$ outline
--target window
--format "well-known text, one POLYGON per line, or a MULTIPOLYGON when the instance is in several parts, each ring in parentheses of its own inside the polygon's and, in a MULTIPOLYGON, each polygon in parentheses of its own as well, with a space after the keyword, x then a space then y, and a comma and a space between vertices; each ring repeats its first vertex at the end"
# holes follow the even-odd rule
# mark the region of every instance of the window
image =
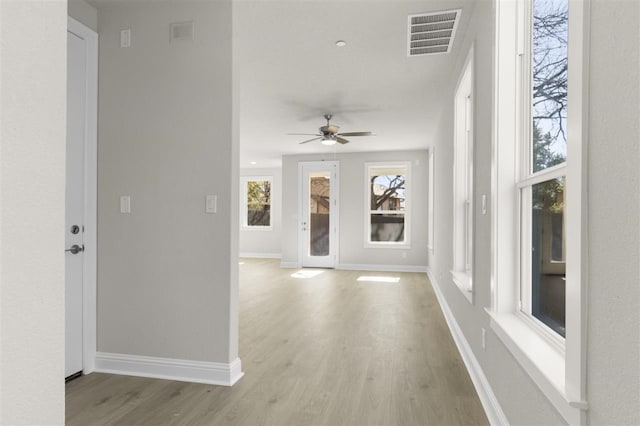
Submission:
POLYGON ((583 169, 586 140, 585 126, 588 109, 586 93, 587 14, 588 2, 572 2, 568 0, 497 0, 496 5, 496 31, 494 91, 494 131, 492 167, 492 300, 490 312, 492 329, 559 412, 569 424, 584 424, 586 401, 586 287, 583 280, 587 266, 585 244, 586 238, 584 189, 587 176, 583 169))
POLYGON ((366 174, 365 179, 366 185, 365 190, 367 194, 365 209, 366 213, 365 224, 366 246, 371 247, 381 246, 390 247, 396 246, 405 248, 409 245, 408 193, 407 186, 409 178, 409 162, 388 164, 384 163, 369 163, 365 165, 366 174))
POLYGON ((523 50, 526 64, 523 87, 526 91, 522 97, 528 101, 523 110, 523 136, 521 144, 522 166, 519 183, 521 204, 520 226, 521 236, 521 303, 523 312, 541 322, 560 336, 565 338, 565 278, 566 266, 562 256, 557 257, 558 247, 561 252, 564 245, 564 195, 566 183, 567 136, 567 111, 569 107, 567 96, 568 57, 567 53, 568 35, 568 0, 532 0, 525 23, 528 36, 523 50), (552 255, 555 247, 556 260, 552 255))
POLYGON ((429 251, 434 255, 434 242, 435 238, 434 233, 435 228, 434 211, 435 189, 435 154, 434 147, 429 148, 428 167, 428 180, 429 178, 428 187, 428 241, 427 243, 429 251))
POLYGON ((454 102, 454 156, 453 179, 453 198, 454 202, 453 211, 453 231, 454 261, 452 273, 453 280, 470 302, 472 301, 473 283, 472 277, 473 253, 473 156, 473 63, 473 49, 471 47, 456 92, 454 102))
POLYGON ((241 204, 242 226, 246 229, 271 229, 271 206, 272 184, 273 179, 269 176, 263 177, 242 177, 242 191, 241 204))

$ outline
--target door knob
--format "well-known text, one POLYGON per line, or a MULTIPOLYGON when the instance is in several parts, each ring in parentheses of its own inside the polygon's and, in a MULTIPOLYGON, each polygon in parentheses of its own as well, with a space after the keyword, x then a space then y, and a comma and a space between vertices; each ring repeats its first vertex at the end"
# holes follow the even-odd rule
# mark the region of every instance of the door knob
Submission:
POLYGON ((71 254, 77 254, 80 252, 84 251, 84 246, 82 246, 82 247, 76 244, 70 248, 65 250, 65 252, 71 252, 71 254))

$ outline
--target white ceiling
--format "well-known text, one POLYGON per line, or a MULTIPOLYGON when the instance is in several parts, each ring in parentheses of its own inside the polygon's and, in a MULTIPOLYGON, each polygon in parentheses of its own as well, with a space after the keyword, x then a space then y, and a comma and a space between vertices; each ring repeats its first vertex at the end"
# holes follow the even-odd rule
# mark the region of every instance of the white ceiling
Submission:
POLYGON ((276 167, 280 165, 282 155, 312 153, 423 149, 430 145, 431 130, 442 109, 443 91, 451 82, 452 72, 475 0, 442 0, 406 1, 401 0, 281 1, 234 1, 235 12, 234 49, 240 88, 240 167, 276 167), (407 21, 410 14, 448 10, 463 9, 451 54, 407 57, 407 21), (286 133, 315 133, 325 122, 324 113, 334 114, 332 124, 340 125, 342 131, 373 131, 374 137, 350 137, 351 143, 344 145, 324 146, 317 141, 301 145, 297 143, 312 137, 286 135, 286 133), (347 46, 339 48, 334 44, 338 40, 346 40, 347 46))
MULTIPOLYGON (((232 0, 234 9, 234 65, 239 84, 240 168, 257 168, 280 167, 282 155, 321 153, 423 149, 430 146, 434 125, 443 109, 444 90, 449 87, 453 78, 451 74, 476 0, 232 0), (461 8, 461 15, 451 53, 408 57, 407 52, 408 15, 442 11, 461 8), (339 125, 342 132, 371 131, 375 136, 347 138, 352 142, 345 145, 326 146, 317 141, 302 145, 298 143, 313 136, 291 136, 286 133, 317 133, 319 127, 326 124, 323 116, 327 113, 333 114, 332 124, 339 125), (347 41, 345 48, 334 45, 337 40, 347 41)), ((116 0, 86 0, 97 7, 116 0)))

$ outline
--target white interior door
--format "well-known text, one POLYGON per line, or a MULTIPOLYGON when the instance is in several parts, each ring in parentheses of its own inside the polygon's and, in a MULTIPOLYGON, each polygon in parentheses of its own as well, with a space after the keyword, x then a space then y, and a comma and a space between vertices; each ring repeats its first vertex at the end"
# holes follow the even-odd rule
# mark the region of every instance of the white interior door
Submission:
POLYGON ((299 175, 300 193, 300 204, 299 208, 301 221, 300 226, 300 234, 301 262, 303 267, 316 267, 331 268, 335 267, 337 251, 338 224, 337 220, 338 216, 337 190, 338 186, 338 162, 315 162, 313 163, 300 163, 299 175))
POLYGON ((65 322, 65 378, 83 370, 83 290, 84 268, 84 216, 85 176, 85 147, 87 71, 87 51, 85 40, 72 32, 68 32, 67 125, 66 172, 66 214, 65 237, 66 277, 65 322))

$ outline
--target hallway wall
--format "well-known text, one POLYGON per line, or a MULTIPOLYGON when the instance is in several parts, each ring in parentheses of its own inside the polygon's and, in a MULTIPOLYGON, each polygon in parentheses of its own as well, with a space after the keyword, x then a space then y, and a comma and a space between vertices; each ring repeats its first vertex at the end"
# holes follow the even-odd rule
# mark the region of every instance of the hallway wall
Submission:
POLYGON ((65 416, 64 388, 65 340, 64 316, 65 304, 65 199, 67 6, 65 0, 41 2, 0 1, 0 290, 0 425, 45 425, 64 424, 65 416))
MULTIPOLYGON (((589 181, 588 207, 589 224, 588 329, 587 396, 589 404, 588 416, 590 424, 609 424, 628 425, 640 423, 640 391, 637 379, 640 375, 639 336, 640 313, 638 250, 640 240, 638 184, 639 96, 638 32, 639 2, 592 0, 591 21, 590 109, 587 174, 589 181)), ((436 146, 435 253, 428 258, 433 274, 504 412, 510 424, 565 424, 564 420, 491 329, 485 309, 491 306, 490 266, 491 262, 490 213, 481 215, 481 195, 486 193, 490 207, 492 130, 491 126, 493 23, 492 1, 481 1, 476 4, 471 27, 463 42, 464 46, 450 85, 451 99, 470 44, 475 43, 476 73, 475 126, 475 286, 474 303, 470 304, 451 279, 452 259, 452 210, 453 114, 442 114, 436 146), (487 330, 486 350, 481 347, 482 327, 487 330)), ((453 103, 450 99, 445 111, 453 111, 453 103)))
POLYGON ((640 425, 640 238, 640 50, 637 45, 640 40, 640 2, 620 0, 592 0, 591 19, 590 113, 589 128, 588 172, 589 262, 587 388, 590 424, 640 425))
POLYGON ((99 197, 98 352, 224 363, 237 359, 237 324, 232 301, 237 283, 237 251, 228 249, 237 243, 237 185, 238 163, 233 131, 232 6, 230 1, 107 2, 99 6, 100 43, 99 122, 99 197), (170 23, 195 20, 195 40, 169 43, 170 23), (218 196, 217 214, 205 214, 205 195, 218 196), (131 29, 131 48, 120 48, 120 32, 124 29, 131 29), (131 214, 120 214, 120 196, 131 196, 131 214))
POLYGON ((476 4, 470 26, 462 42, 463 47, 450 83, 450 93, 439 124, 435 148, 435 229, 434 254, 429 256, 429 263, 434 277, 486 376, 510 424, 563 424, 562 418, 535 385, 490 328, 488 315, 485 311, 491 304, 490 281, 491 247, 490 240, 491 212, 481 215, 481 196, 487 194, 487 205, 490 206, 491 178, 492 112, 493 82, 492 67, 493 33, 493 11, 491 1, 481 1, 476 4), (474 262, 474 303, 470 303, 452 280, 450 272, 453 268, 453 140, 454 136, 453 107, 454 92, 467 55, 473 42, 475 53, 475 77, 474 158, 475 214, 474 229, 475 239, 474 262), (481 339, 482 327, 488 331, 486 349, 482 350, 481 339))

